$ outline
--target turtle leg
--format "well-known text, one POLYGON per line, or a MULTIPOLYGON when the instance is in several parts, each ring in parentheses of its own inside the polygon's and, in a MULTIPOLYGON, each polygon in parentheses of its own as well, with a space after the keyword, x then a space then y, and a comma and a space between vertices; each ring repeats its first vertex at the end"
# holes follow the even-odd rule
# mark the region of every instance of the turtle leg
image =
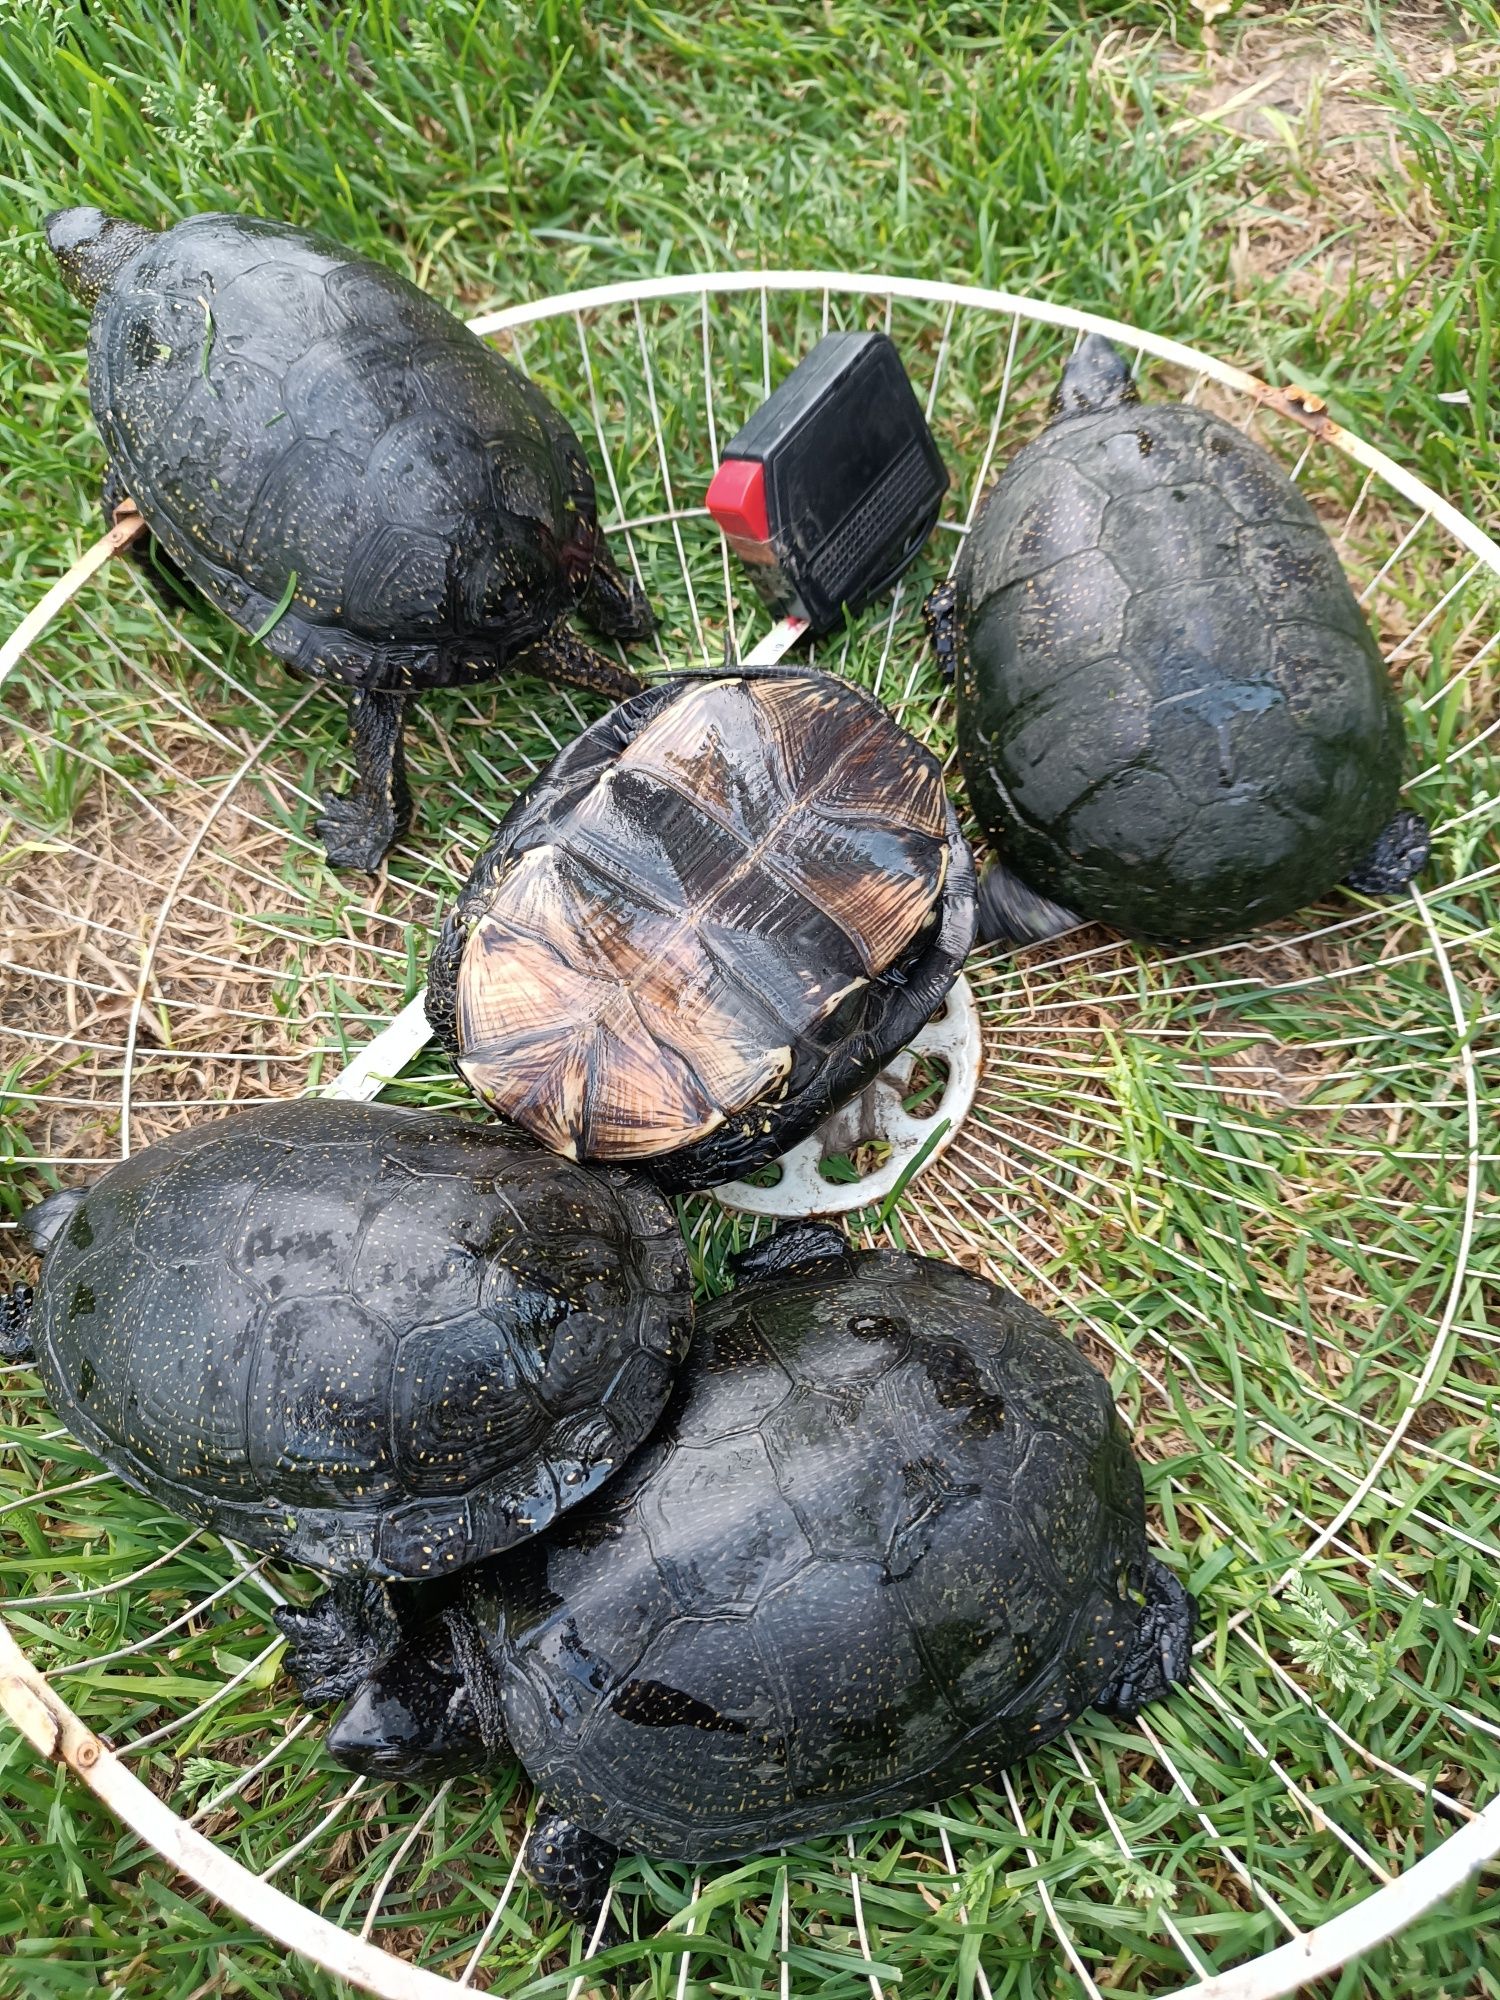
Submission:
POLYGON ((982 944, 1005 943, 1017 948, 1051 939, 1081 924, 1079 915, 1037 894, 997 860, 990 860, 977 884, 978 940, 982 944))
POLYGON ((33 1358, 32 1324, 34 1293, 29 1285, 21 1284, 0 1295, 0 1361, 23 1362, 33 1358))
POLYGON ((435 1038, 451 1057, 457 1058, 459 1051, 456 1022, 458 977, 469 928, 458 907, 449 911, 440 929, 429 960, 424 1009, 435 1038))
POLYGON ((536 674, 551 681, 584 688, 619 702, 641 691, 642 684, 636 676, 559 625, 510 661, 515 669, 536 674))
MULTIPOLYGON (((619 1856, 618 1849, 543 1803, 523 1850, 521 1867, 548 1899, 591 1934, 607 1901, 611 1877, 619 1856)), ((607 1918, 600 1943, 607 1945, 623 1940, 612 1919, 607 1918)))
POLYGON ((957 592, 954 580, 950 579, 938 585, 929 593, 922 606, 922 615, 943 679, 951 683, 955 678, 959 659, 960 635, 957 614, 957 592))
POLYGON ((1398 894, 1411 879, 1425 867, 1430 855, 1430 835, 1427 822, 1415 812, 1404 809, 1398 812, 1378 836, 1370 851, 1345 877, 1345 886, 1358 893, 1374 897, 1398 894))
POLYGON ((393 842, 404 831, 410 819, 411 799, 407 782, 403 738, 405 694, 359 688, 350 693, 351 740, 358 777, 349 795, 325 794, 314 827, 324 843, 330 866, 376 872, 393 842))
POLYGON ((579 605, 580 614, 592 629, 602 636, 628 643, 650 638, 657 628, 657 620, 640 586, 622 571, 607 548, 601 534, 597 544, 593 566, 579 605))
POLYGON ((1192 1642, 1197 1616, 1197 1604, 1169 1569, 1153 1558, 1146 1563, 1144 1582, 1145 1602, 1134 1642, 1110 1683, 1095 1698, 1094 1707, 1130 1720, 1143 1708, 1165 1697, 1173 1685, 1187 1681, 1191 1670, 1192 1642))
POLYGON ((391 1595, 384 1585, 367 1579, 339 1579, 307 1607, 282 1606, 273 1613, 276 1624, 291 1646, 284 1662, 304 1701, 311 1706, 341 1702, 351 1697, 401 1641, 402 1630, 391 1595))
POLYGON ((847 1259, 851 1249, 847 1238, 841 1230, 831 1224, 805 1221, 786 1224, 766 1239, 729 1257, 728 1266, 738 1285, 777 1279, 814 1270, 820 1265, 847 1259))

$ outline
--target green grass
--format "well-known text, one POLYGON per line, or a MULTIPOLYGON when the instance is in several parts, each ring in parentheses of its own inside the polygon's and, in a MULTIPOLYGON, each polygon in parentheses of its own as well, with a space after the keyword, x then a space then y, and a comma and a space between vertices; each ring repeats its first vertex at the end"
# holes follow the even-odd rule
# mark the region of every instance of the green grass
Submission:
MULTIPOLYGON (((1326 395, 1336 415, 1493 524, 1497 469, 1488 382, 1500 273, 1494 81, 1476 40, 1500 33, 1493 11, 1436 14, 1420 37, 1405 14, 1280 14, 1271 28, 1220 22, 1225 58, 1202 47, 1198 10, 0 5, 0 630, 95 533, 100 451, 86 411, 82 316, 57 285, 36 233, 50 206, 94 199, 147 221, 209 207, 288 215, 402 264, 439 297, 472 310, 643 273, 778 264, 947 278, 1043 294, 1144 325, 1326 395), (1354 140, 1308 110, 1240 130, 1190 117, 1191 91, 1224 58, 1238 87, 1288 65, 1273 43, 1304 28, 1346 38, 1385 141, 1341 180, 1354 140), (1297 238, 1275 266, 1237 254, 1242 225, 1297 238)), ((1287 1590, 1274 1590, 1357 1488, 1426 1363, 1464 1227, 1465 1073, 1450 998, 1412 907, 1310 945, 1170 966, 1087 939, 1088 958, 976 967, 977 986, 1005 1025, 967 1135, 905 1194, 890 1227, 913 1246, 980 1250, 1109 1367, 1146 1459, 1159 1539, 1204 1600, 1208 1645, 1200 1685, 1134 1731, 1096 1722, 1014 1775, 1021 1831, 1002 1789, 857 1837, 870 1958, 886 1992, 1048 2000, 1076 1991, 1043 1896, 1107 1995, 1168 1991, 1189 1977, 1167 1918, 1210 1965, 1232 1966, 1281 1938, 1232 1863, 1237 1856, 1299 1927, 1355 1900, 1371 1873, 1340 1835, 1396 1873, 1452 1826, 1386 1766, 1463 1803, 1497 1788, 1494 1243, 1480 1239, 1430 1395, 1377 1490, 1287 1590), (1294 1076, 1292 1109, 1256 1094, 1258 1061, 1294 1076), (951 1840, 966 1925, 940 1859, 951 1840)), ((174 636, 138 580, 113 573, 57 627, 5 691, 0 733, 0 892, 18 896, 10 957, 98 987, 100 1027, 68 1022, 61 987, 15 978, 2 1018, 62 1035, 60 1045, 0 1039, 7 1152, 107 1154, 120 1144, 109 1059, 160 895, 201 829, 139 1010, 137 1144, 173 1105, 310 1085, 418 987, 427 931, 500 804, 578 712, 554 691, 429 702, 413 748, 419 817, 380 888, 334 880, 311 851, 311 796, 343 757, 339 706, 209 619, 184 618, 174 636), (223 792, 255 744, 273 737, 266 770, 223 792), (71 911, 100 926, 70 961, 71 911)), ((102 1665, 235 1575, 211 1540, 120 1584, 182 1539, 181 1526, 111 1482, 0 1515, 0 1596, 117 1586, 84 1603, 5 1613, 61 1692, 118 1744, 182 1717, 241 1672, 229 1695, 135 1761, 179 1811, 191 1812, 271 1750, 299 1715, 251 1580, 158 1644, 102 1665)), ((8 1730, 0 1731, 0 1996, 334 1994, 180 1882, 8 1730)), ((1427 894, 1479 1064, 1483 1120, 1496 996, 1494 676, 1441 690, 1494 625, 1494 602, 1459 597, 1401 659, 1419 802, 1443 828, 1427 894)), ((792 1991, 867 1996, 841 1841, 753 1861, 705 1885, 692 1911, 687 1993, 777 1992, 780 1896, 789 1894, 792 1991)), ((390 1948, 456 1975, 508 1875, 524 1783, 457 1785, 413 1842, 376 1919, 390 1948)), ((1473 1887, 1327 1986, 1338 1997, 1495 1994, 1484 1891, 1473 1887)), ((374 1787, 276 1880, 305 1902, 357 1928, 427 1796, 374 1787)), ((314 1725, 286 1743, 253 1789, 208 1818, 222 1844, 252 1867, 312 1830, 342 1788, 314 1725)), ((627 517, 661 512, 665 501, 629 315, 590 333, 606 428, 627 517)), ((668 306, 646 317, 679 504, 707 462, 697 310, 668 306)), ((680 1868, 631 1862, 622 1902, 644 1943, 618 1955, 621 1990, 674 1996, 692 1881, 680 1868)), ((1006 322, 956 321, 937 413, 946 454, 976 474, 1005 357, 1006 322)), ((1 1375, 0 1505, 91 1472, 24 1373, 1 1375)), ((911 615, 951 543, 927 556, 893 626, 872 614, 835 657, 920 721, 937 693, 911 615)), ((565 1995, 570 1950, 531 1895, 508 1902, 484 1974, 496 1987, 565 1995)), ((763 393, 759 300, 714 314, 714 413, 720 442, 763 393)), ((1414 542, 1375 604, 1389 636, 1409 629, 1454 580, 1439 537, 1414 542)), ((594 439, 570 321, 527 332, 526 365, 594 439)), ((669 530, 634 538, 670 645, 696 642, 669 530)), ((1016 346, 1017 401, 1001 450, 1028 434, 1066 345, 1026 331, 1016 346)), ((817 297, 768 308, 774 373, 817 336, 817 297)), ((898 307, 892 326, 924 387, 941 343, 942 313, 898 307)), ((722 616, 723 572, 701 523, 684 527, 689 567, 711 630, 722 616)), ((1388 555, 1396 515, 1368 506, 1349 540, 1362 579, 1388 555)), ((1320 452, 1307 473, 1331 521, 1358 491, 1351 469, 1320 452)), ((719 1284, 731 1232, 691 1205, 701 1277, 719 1284)), ((432 1057, 391 1093, 455 1104, 460 1090, 432 1057)), ((74 1177, 43 1165, 7 1172, 0 1203, 74 1177)))

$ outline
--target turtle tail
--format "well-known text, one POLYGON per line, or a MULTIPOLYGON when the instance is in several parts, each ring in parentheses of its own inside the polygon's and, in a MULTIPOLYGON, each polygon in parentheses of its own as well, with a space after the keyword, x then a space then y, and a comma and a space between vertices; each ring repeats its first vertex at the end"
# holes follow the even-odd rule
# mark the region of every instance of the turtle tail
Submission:
POLYGON ((997 860, 991 860, 981 875, 977 887, 978 939, 981 944, 1004 944, 1016 949, 1049 940, 1079 925, 1083 921, 1076 913, 1041 896, 997 860))

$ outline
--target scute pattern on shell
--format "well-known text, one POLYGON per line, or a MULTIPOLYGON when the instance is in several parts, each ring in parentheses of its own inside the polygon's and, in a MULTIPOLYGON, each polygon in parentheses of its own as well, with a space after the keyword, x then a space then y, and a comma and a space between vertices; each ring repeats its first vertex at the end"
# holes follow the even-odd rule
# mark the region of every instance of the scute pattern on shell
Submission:
POLYGON ((722 1180, 791 1143, 786 1107, 801 1120, 810 1085, 827 1100, 801 1123, 804 1132, 836 1101, 842 1071, 861 1067, 842 1094, 858 1088, 936 1007, 972 939, 971 867, 936 763, 868 694, 825 675, 730 676, 653 690, 616 710, 568 747, 507 817, 475 870, 434 956, 428 1011, 479 1096, 557 1150, 574 1157, 658 1162, 708 1145, 722 1180))
POLYGON ((487 1580, 510 1742, 550 1806, 626 1850, 706 1864, 935 1802, 1044 1743, 1092 1703, 1135 1635, 1140 1614, 1126 1587, 1146 1559, 1142 1482, 1105 1382, 1050 1322, 1015 1297, 951 1267, 888 1252, 861 1252, 816 1273, 745 1284, 701 1312, 693 1355, 660 1430, 616 1482, 487 1580))
POLYGON ((964 773, 979 820, 996 837, 1002 857, 1034 890, 1129 932, 1206 939, 1291 912, 1329 890, 1369 849, 1396 806, 1403 729, 1380 655, 1326 533, 1301 494, 1260 447, 1213 414, 1179 405, 1129 405, 1055 423, 1017 455, 987 500, 957 568, 959 737, 964 773))
POLYGON ((478 681, 560 621, 589 570, 595 535, 591 478, 576 438, 526 377, 399 274, 289 226, 246 216, 202 215, 151 238, 122 269, 95 314, 90 335, 90 395, 117 486, 129 491, 168 558, 226 615, 248 630, 269 619, 295 571, 295 596, 264 642, 296 671, 367 687, 416 688, 478 681))
POLYGON ((598 1176, 542 1152, 517 1132, 383 1106, 293 1100, 191 1128, 121 1162, 98 1182, 45 1255, 36 1310, 36 1362, 57 1415, 123 1477, 175 1508, 252 1545, 335 1571, 419 1578, 508 1547, 598 1486, 651 1429, 687 1345, 692 1310, 685 1252, 670 1208, 654 1190, 626 1173, 598 1176))

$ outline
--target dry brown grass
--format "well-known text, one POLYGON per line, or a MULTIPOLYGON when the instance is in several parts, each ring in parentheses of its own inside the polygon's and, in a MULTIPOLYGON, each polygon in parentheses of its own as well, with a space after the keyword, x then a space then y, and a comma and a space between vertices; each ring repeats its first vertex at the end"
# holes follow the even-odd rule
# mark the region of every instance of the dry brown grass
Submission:
MULTIPOLYGON (((164 782, 94 782, 66 826, 50 833, 33 822, 0 821, 0 1041, 13 1090, 31 1098, 10 1108, 28 1150, 43 1158, 107 1156, 118 1150, 122 1101, 129 1087, 132 1144, 147 1143, 205 1111, 296 1093, 338 1035, 330 992, 339 987, 347 1015, 386 1018, 404 969, 399 961, 414 900, 399 881, 385 882, 378 911, 362 898, 313 930, 307 916, 316 896, 311 856, 290 856, 285 811, 297 798, 287 765, 262 767, 230 786, 249 744, 179 724, 169 704, 150 695, 150 671, 144 674, 140 728, 170 775, 164 782)), ((47 736, 35 711, 7 742, 10 757, 47 736)))
MULTIPOLYGON (((1180 130, 1237 134, 1264 149, 1267 156, 1245 175, 1243 208, 1234 221, 1233 269, 1241 285, 1270 278, 1294 298, 1315 302, 1342 291, 1355 273, 1384 281, 1387 298, 1399 291, 1404 277, 1427 261, 1443 229, 1429 196, 1404 159, 1375 41, 1362 9, 1331 5, 1316 19, 1304 8, 1250 7, 1220 26, 1216 44, 1198 61, 1176 56, 1164 90, 1181 103, 1180 130), (1259 198, 1268 183, 1276 188, 1272 199, 1259 198)), ((1467 33, 1454 10, 1438 3, 1384 9, 1382 31, 1389 51, 1414 83, 1457 79, 1478 109, 1500 107, 1500 50, 1477 33, 1467 33)), ((1140 33, 1111 38, 1098 60, 1120 64, 1149 38, 1140 33)))

